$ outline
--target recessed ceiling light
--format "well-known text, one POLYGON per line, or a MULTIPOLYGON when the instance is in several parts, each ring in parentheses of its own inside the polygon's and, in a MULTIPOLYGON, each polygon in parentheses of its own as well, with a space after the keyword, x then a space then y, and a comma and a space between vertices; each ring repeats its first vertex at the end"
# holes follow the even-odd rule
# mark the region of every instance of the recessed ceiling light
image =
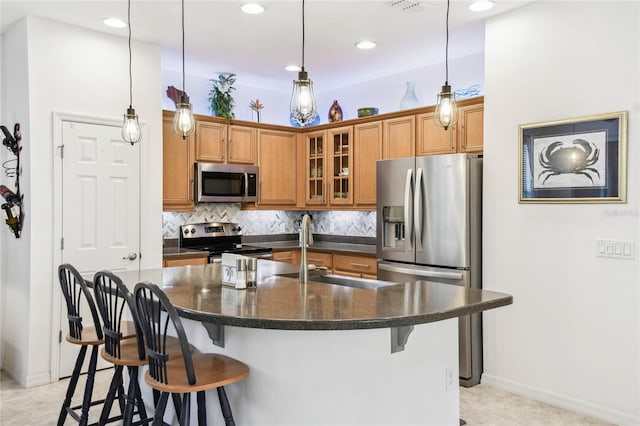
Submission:
POLYGON ((494 4, 494 2, 490 0, 478 0, 469 5, 469 10, 476 12, 480 12, 489 10, 489 9, 493 8, 494 4))
POLYGON ((246 3, 241 6, 241 10, 245 13, 250 14, 259 14, 263 13, 265 9, 262 5, 255 3, 246 3))
POLYGON ((297 65, 287 65, 286 67, 285 65, 285 70, 293 72, 297 72, 301 71, 301 67, 297 65))
POLYGON ((124 28, 128 25, 125 22, 117 18, 106 18, 102 20, 104 24, 110 27, 115 28, 124 28))
POLYGON ((363 50, 375 48, 377 44, 375 42, 368 40, 364 40, 357 43, 356 42, 356 47, 363 50))

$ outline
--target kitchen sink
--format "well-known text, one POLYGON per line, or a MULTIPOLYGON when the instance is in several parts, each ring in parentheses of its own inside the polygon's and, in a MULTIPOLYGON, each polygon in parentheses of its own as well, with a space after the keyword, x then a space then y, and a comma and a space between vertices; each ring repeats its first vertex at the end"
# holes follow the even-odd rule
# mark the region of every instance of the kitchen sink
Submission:
MULTIPOLYGON (((388 286, 397 285, 398 283, 393 282, 370 279, 352 277, 329 274, 324 274, 319 271, 309 271, 309 282, 316 282, 325 283, 363 289, 375 289, 388 286)), ((297 278, 299 277, 299 272, 291 272, 293 273, 275 274, 278 276, 297 278)))

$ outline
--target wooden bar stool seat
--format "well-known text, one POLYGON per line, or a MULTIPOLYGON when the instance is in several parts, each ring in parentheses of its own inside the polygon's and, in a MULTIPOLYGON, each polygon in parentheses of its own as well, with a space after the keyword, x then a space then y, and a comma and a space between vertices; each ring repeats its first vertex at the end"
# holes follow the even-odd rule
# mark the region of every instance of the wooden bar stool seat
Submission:
POLYGON ((203 426, 207 425, 205 391, 211 389, 216 389, 226 426, 234 426, 235 423, 224 386, 243 380, 249 376, 249 369, 247 365, 230 357, 221 354, 192 352, 186 334, 176 310, 164 292, 156 285, 149 283, 138 283, 134 290, 135 300, 141 326, 143 330, 149 363, 149 368, 145 376, 146 383, 152 388, 161 392, 154 417, 154 425, 163 423, 163 417, 169 395, 182 395, 182 402, 177 403, 174 396, 174 405, 179 406, 179 424, 184 426, 190 423, 190 397, 193 392, 197 393, 198 425, 203 426), (182 349, 182 359, 171 359, 168 355, 165 340, 171 327, 177 336, 182 349))

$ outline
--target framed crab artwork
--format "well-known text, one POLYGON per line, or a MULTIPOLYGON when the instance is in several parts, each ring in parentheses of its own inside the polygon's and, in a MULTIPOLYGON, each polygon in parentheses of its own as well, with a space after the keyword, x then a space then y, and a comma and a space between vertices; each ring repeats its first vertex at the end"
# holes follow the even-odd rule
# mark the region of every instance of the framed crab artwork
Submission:
POLYGON ((519 154, 520 162, 520 180, 519 203, 539 202, 550 203, 626 203, 626 153, 627 111, 618 112, 549 122, 519 125, 520 141, 519 154))

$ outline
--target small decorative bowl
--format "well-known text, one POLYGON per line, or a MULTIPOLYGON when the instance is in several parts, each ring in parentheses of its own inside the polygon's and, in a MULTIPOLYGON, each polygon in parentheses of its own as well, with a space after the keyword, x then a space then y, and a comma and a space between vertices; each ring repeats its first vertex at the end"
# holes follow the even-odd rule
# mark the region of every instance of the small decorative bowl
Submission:
POLYGON ((357 110, 358 114, 358 117, 364 117, 368 116, 377 115, 379 111, 379 109, 374 107, 363 107, 365 108, 360 108, 357 110))

